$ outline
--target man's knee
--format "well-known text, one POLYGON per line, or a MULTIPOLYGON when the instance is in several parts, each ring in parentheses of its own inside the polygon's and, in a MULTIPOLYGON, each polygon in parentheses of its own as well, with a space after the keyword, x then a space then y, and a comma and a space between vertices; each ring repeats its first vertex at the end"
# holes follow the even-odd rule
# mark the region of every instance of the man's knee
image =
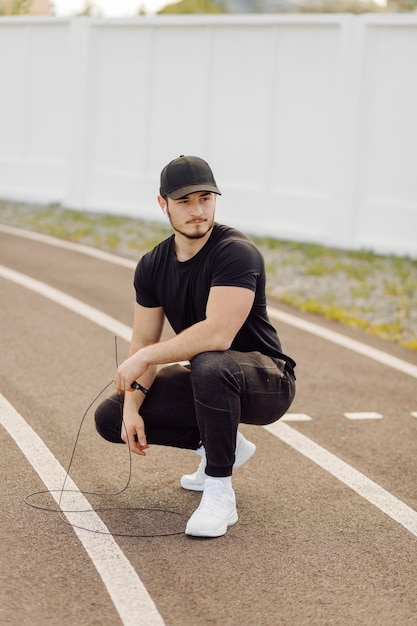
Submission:
POLYGON ((207 386, 215 383, 219 384, 222 382, 235 385, 240 386, 239 377, 241 373, 241 369, 233 358, 230 351, 207 351, 196 355, 191 361, 191 378, 194 391, 196 386, 207 386))
POLYGON ((198 354, 191 359, 191 371, 194 376, 200 373, 204 375, 211 374, 216 375, 216 373, 223 371, 226 363, 229 361, 227 351, 206 351, 198 354))
POLYGON ((121 402, 117 396, 111 396, 102 402, 97 408, 95 412, 95 424, 97 432, 105 439, 113 443, 124 443, 121 437, 122 411, 122 406, 121 402))

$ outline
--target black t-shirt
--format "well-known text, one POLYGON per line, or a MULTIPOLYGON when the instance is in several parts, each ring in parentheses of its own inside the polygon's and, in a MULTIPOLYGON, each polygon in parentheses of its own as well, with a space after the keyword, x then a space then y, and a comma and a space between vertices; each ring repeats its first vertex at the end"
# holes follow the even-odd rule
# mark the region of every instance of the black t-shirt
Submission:
POLYGON ((206 306, 210 288, 216 286, 231 286, 247 288, 255 293, 255 299, 248 317, 232 343, 231 349, 244 352, 258 351, 268 356, 290 359, 282 354, 280 341, 274 328, 269 321, 266 308, 265 279, 265 271, 263 257, 251 240, 245 235, 237 230, 224 225, 215 224, 209 239, 198 253, 187 261, 178 262, 174 248, 174 235, 163 241, 140 259, 135 272, 134 283, 136 294, 136 301, 141 305, 147 307, 163 307, 165 314, 176 334, 206 318, 206 306))

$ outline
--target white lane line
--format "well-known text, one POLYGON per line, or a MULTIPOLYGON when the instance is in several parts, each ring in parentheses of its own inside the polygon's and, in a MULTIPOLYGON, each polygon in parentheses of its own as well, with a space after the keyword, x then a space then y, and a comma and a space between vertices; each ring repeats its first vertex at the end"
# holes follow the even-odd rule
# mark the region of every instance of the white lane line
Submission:
POLYGON ((417 419, 417 412, 411 412, 411 416, 414 417, 416 417, 417 419))
POLYGON ((363 343, 345 336, 336 332, 325 328, 313 323, 268 306, 268 312, 270 317, 310 333, 355 352, 372 359, 380 363, 416 378, 417 378, 417 366, 363 343))
POLYGON ((383 417, 380 413, 374 412, 347 412, 343 415, 349 419, 354 420, 379 419, 382 419, 383 417))
MULTIPOLYGON (((88 532, 74 528, 79 540, 96 568, 119 615, 124 626, 136 626, 141 623, 151 626, 163 626, 164 622, 155 605, 133 567, 111 535, 88 532)), ((7 400, 0 393, 0 422, 14 440, 57 502, 59 504, 59 491, 64 483, 66 472, 37 434, 7 400)), ((93 524, 95 530, 104 533, 110 533, 99 516, 91 510, 91 506, 81 493, 76 495, 77 507, 88 510, 88 518, 93 524)), ((70 524, 83 525, 80 513, 64 513, 70 524)), ((78 491, 78 486, 68 477, 64 488, 78 491)))
POLYGON ((280 420, 273 424, 264 426, 264 428, 328 472, 379 509, 391 518, 400 524, 417 537, 417 512, 374 482, 334 455, 280 420))
MULTIPOLYGON (((268 313, 270 317, 336 344, 411 376, 417 379, 417 366, 356 340, 347 337, 334 331, 324 328, 319 325, 269 306, 268 313)), ((136 268, 136 262, 88 246, 77 244, 38 233, 4 225, 0 225, 0 231, 17 236, 22 237, 87 255, 132 269, 136 268)))
POLYGON ((61 291, 49 286, 44 283, 8 268, 4 266, 0 265, 0 276, 19 285, 31 290, 45 297, 97 324, 129 342, 131 338, 131 328, 124 324, 100 311, 61 291))
POLYGON ((284 422, 293 421, 311 421, 312 419, 309 415, 302 413, 286 413, 281 419, 281 421, 286 421, 284 422))
POLYGON ((35 241, 52 246, 80 253, 125 267, 132 269, 136 267, 137 263, 133 261, 120 256, 103 251, 97 248, 90 247, 85 245, 71 242, 47 235, 10 226, 0 224, 0 232, 35 241))

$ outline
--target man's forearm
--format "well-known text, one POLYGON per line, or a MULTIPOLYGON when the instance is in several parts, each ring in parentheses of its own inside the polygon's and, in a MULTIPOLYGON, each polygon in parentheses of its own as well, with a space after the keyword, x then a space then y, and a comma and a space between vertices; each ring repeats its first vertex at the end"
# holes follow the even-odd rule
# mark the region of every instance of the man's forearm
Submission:
POLYGON ((230 342, 225 342, 221 332, 217 333, 213 325, 204 320, 187 329, 178 335, 168 340, 148 345, 142 347, 131 356, 118 368, 115 380, 116 387, 126 391, 131 391, 131 384, 135 379, 146 387, 147 378, 146 374, 155 370, 156 365, 189 360, 201 352, 223 350, 230 348, 230 342))
POLYGON ((203 320, 185 330, 178 335, 170 339, 143 347, 139 352, 143 361, 149 365, 163 364, 181 361, 188 361, 198 354, 203 352, 210 351, 227 350, 230 346, 230 340, 217 331, 211 323, 207 320, 203 320))

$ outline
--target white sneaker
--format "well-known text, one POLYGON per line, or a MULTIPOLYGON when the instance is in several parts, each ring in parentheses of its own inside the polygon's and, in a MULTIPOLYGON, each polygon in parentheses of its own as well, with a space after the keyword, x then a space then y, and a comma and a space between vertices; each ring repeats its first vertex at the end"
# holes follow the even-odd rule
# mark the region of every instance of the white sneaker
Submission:
MULTIPOLYGON (((180 480, 180 484, 184 489, 196 491, 203 491, 206 478, 205 470, 207 461, 205 452, 203 452, 201 461, 197 470, 195 473, 183 475, 180 480)), ((249 460, 255 452, 256 448, 255 444, 245 439, 243 435, 238 431, 236 440, 235 461, 233 466, 233 470, 236 470, 249 460)))
POLYGON ((222 482, 212 477, 207 477, 202 498, 199 506, 190 518, 186 526, 185 534, 193 536, 204 537, 218 537, 225 534, 228 527, 234 524, 238 521, 238 515, 236 509, 236 505, 235 494, 230 495, 226 490, 222 482))

